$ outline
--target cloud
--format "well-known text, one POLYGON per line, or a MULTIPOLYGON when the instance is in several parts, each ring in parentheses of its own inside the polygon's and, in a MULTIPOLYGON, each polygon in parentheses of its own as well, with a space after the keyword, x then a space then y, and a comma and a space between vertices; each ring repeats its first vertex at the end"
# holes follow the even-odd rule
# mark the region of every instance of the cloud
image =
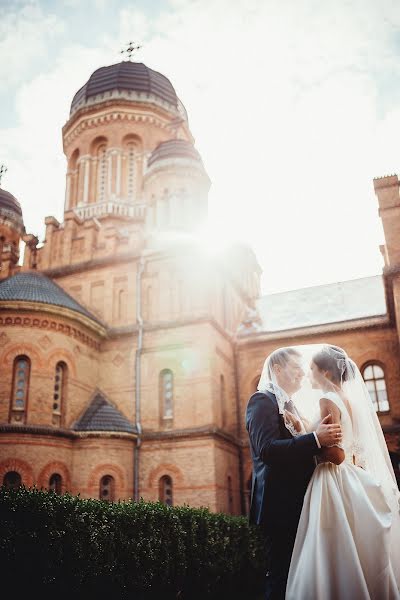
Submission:
MULTIPOLYGON (((110 28, 83 44, 63 43, 50 66, 43 60, 43 71, 16 62, 18 69, 1 65, 19 85, 15 98, 17 123, 0 131, 0 152, 8 164, 7 187, 21 198, 28 227, 37 232, 46 213, 61 218, 64 193, 65 163, 61 148, 61 132, 73 94, 97 67, 115 62, 115 49, 132 39, 144 45, 137 59, 169 76, 188 111, 191 128, 213 183, 210 196, 210 213, 213 226, 252 244, 264 269, 264 289, 271 291, 360 276, 380 271, 381 261, 378 245, 383 240, 371 178, 398 169, 397 140, 400 123, 400 87, 396 81, 399 50, 400 5, 391 1, 355 0, 344 3, 322 3, 312 0, 201 0, 175 0, 161 4, 158 11, 122 3, 121 8, 103 7, 103 13, 109 11, 110 28)), ((11 52, 14 32, 32 39, 35 60, 44 55, 51 39, 69 25, 55 12, 51 16, 34 3, 7 16, 7 25, 3 29, 7 52, 11 52), (35 22, 44 34, 43 41, 33 31, 35 22)))
POLYGON ((7 94, 11 87, 31 77, 33 67, 41 60, 46 58, 48 45, 50 41, 58 37, 64 30, 64 25, 60 18, 53 13, 47 14, 36 1, 21 4, 9 2, 8 6, 2 7, 2 16, 0 22, 0 55, 2 59, 0 63, 0 79, 7 82, 7 94))

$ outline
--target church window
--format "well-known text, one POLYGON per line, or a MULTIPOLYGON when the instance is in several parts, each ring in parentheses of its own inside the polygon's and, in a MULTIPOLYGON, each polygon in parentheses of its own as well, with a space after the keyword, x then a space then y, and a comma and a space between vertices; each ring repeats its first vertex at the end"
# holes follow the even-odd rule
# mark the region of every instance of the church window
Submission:
POLYGON ((389 412, 390 408, 387 392, 384 372, 381 366, 375 363, 366 366, 362 372, 364 380, 372 401, 374 407, 377 413, 389 412))
POLYGON ((15 471, 9 471, 4 475, 3 482, 4 487, 8 489, 17 489, 21 486, 22 482, 22 481, 21 477, 19 473, 15 471))
POLYGON ((224 375, 220 375, 220 400, 222 423, 222 427, 225 427, 227 422, 226 403, 226 391, 225 380, 224 375))
POLYGON ((165 475, 160 478, 159 483, 159 501, 163 503, 168 506, 173 506, 173 486, 172 479, 169 475, 165 475))
POLYGON ((101 145, 98 150, 98 198, 99 202, 103 201, 105 197, 105 191, 107 172, 107 164, 106 147, 105 145, 101 145))
POLYGON ((13 381, 12 404, 12 414, 11 416, 13 421, 23 421, 26 414, 26 410, 29 390, 30 366, 30 361, 28 357, 24 356, 18 356, 14 362, 13 381))
MULTIPOLYGON (((57 417, 61 417, 64 401, 66 387, 67 371, 67 367, 65 363, 61 361, 57 363, 55 370, 55 375, 53 395, 53 417, 57 417)), ((53 424, 60 424, 59 422, 55 423, 56 419, 53 418, 53 424)))
POLYGON ((171 419, 173 416, 173 372, 169 369, 164 369, 160 374, 160 396, 162 411, 163 418, 167 419, 171 419))
POLYGON ((134 200, 135 184, 135 148, 134 144, 129 144, 128 147, 128 184, 127 188, 128 192, 128 200, 134 200))
POLYGON ((57 473, 53 473, 55 474, 52 474, 49 480, 49 491, 52 491, 57 494, 61 494, 62 490, 62 480, 61 476, 57 473))
POLYGON ((99 495, 100 499, 106 501, 113 502, 115 497, 115 486, 114 479, 111 475, 106 475, 101 478, 100 483, 100 488, 99 495))
POLYGON ((228 512, 229 514, 233 514, 233 494, 232 483, 232 479, 229 475, 227 478, 227 484, 228 504, 228 512))

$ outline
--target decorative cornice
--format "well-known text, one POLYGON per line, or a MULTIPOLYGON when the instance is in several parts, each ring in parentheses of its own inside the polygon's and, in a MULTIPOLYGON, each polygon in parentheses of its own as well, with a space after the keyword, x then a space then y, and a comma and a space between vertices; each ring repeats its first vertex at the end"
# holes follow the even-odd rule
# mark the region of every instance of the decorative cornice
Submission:
POLYGON ((0 433, 15 433, 19 435, 23 434, 30 435, 35 435, 55 437, 60 437, 74 440, 86 438, 118 438, 130 440, 134 441, 137 437, 137 434, 115 431, 101 431, 77 432, 69 429, 53 428, 49 426, 34 425, 0 424, 0 433))
POLYGON ((64 147, 73 142, 83 131, 90 129, 94 129, 99 126, 125 120, 138 123, 150 124, 164 130, 168 128, 171 120, 170 113, 158 106, 159 114, 154 114, 154 106, 152 111, 143 112, 143 106, 139 104, 134 105, 128 101, 119 99, 117 102, 115 100, 109 100, 99 104, 81 108, 64 126, 63 129, 64 147), (93 108, 96 112, 103 110, 101 114, 94 115, 87 114, 93 112, 93 108), (115 110, 115 103, 117 103, 120 110, 115 110), (127 108, 128 110, 121 110, 121 108, 127 108), (131 111, 136 109, 135 114, 131 111))
POLYGON ((8 316, 0 314, 0 327, 9 326, 13 326, 35 328, 55 331, 74 338, 84 344, 96 350, 100 350, 100 342, 77 328, 69 325, 59 320, 60 317, 65 317, 69 319, 75 320, 89 329, 99 337, 102 338, 106 337, 106 328, 96 324, 80 314, 80 318, 75 318, 75 312, 63 307, 32 302, 14 301, 0 301, 0 311, 18 311, 18 315, 8 316), (53 316, 52 320, 38 315, 37 317, 29 316, 22 316, 20 312, 47 312, 53 316), (51 306, 51 310, 46 309, 51 306))
POLYGON ((129 253, 104 257, 81 262, 82 263, 71 264, 40 270, 43 274, 50 278, 55 278, 88 270, 100 267, 114 265, 118 263, 134 262, 138 260, 140 256, 140 252, 131 252, 129 253))
POLYGON ((311 326, 271 332, 261 331, 252 333, 246 336, 240 337, 236 336, 236 344, 240 347, 254 344, 258 344, 275 340, 290 339, 302 337, 311 337, 318 336, 322 334, 362 330, 369 328, 386 328, 391 326, 391 321, 387 314, 382 316, 368 317, 365 318, 327 324, 315 325, 311 326))
POLYGON ((73 431, 65 429, 57 428, 53 428, 49 426, 35 425, 26 425, 4 424, 0 424, 0 433, 12 433, 32 435, 39 435, 55 437, 59 437, 71 439, 75 439, 77 436, 73 431))
POLYGON ((208 426, 162 431, 144 431, 141 437, 143 441, 158 441, 188 438, 192 439, 195 437, 215 437, 223 440, 238 447, 241 445, 241 440, 215 426, 206 425, 208 426))

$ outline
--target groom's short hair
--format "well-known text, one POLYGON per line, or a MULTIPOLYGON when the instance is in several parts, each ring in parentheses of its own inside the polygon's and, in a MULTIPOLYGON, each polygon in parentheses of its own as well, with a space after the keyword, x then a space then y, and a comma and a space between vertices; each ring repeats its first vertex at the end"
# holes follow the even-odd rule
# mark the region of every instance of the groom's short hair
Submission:
POLYGON ((287 365, 289 361, 292 356, 296 356, 300 357, 301 353, 293 347, 283 347, 276 350, 270 355, 269 363, 270 369, 276 365, 283 367, 287 365))

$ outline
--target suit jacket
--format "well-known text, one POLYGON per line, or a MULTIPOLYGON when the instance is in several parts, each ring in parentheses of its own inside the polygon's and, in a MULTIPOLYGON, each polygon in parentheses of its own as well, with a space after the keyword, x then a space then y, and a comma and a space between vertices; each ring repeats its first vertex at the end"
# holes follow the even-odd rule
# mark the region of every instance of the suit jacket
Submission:
POLYGON ((253 470, 249 522, 255 524, 262 525, 266 532, 280 531, 284 526, 296 530, 300 516, 305 492, 315 466, 314 456, 320 452, 313 433, 293 437, 284 425, 283 417, 279 413, 278 405, 275 395, 271 392, 257 392, 251 396, 246 409, 246 426, 249 436, 253 470))

